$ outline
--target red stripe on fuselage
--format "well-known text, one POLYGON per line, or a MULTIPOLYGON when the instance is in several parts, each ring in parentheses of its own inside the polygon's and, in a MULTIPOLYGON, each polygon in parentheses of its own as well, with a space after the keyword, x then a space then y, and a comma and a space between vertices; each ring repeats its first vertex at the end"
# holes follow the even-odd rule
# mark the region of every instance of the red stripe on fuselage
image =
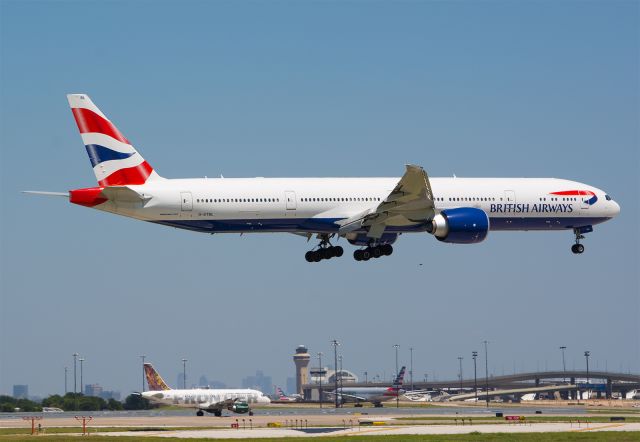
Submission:
POLYGON ((135 184, 144 184, 149 176, 153 172, 153 168, 145 161, 136 166, 128 168, 119 169, 104 179, 99 181, 100 186, 126 185, 135 184))
POLYGON ((85 108, 72 108, 73 114, 79 129, 80 133, 100 133, 111 137, 119 141, 127 144, 131 144, 119 131, 111 122, 90 110, 85 108))
POLYGON ((552 192, 550 193, 554 195, 567 196, 575 196, 586 195, 595 196, 595 193, 591 192, 592 191, 580 190, 572 190, 568 191, 552 192))

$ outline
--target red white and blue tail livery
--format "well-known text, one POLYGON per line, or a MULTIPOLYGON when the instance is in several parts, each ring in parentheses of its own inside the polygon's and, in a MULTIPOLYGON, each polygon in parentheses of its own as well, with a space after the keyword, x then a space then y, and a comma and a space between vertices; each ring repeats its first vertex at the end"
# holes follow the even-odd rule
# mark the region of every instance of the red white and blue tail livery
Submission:
POLYGON ((393 251, 392 244, 404 233, 429 233, 443 243, 470 244, 482 242, 490 231, 513 230, 569 230, 576 239, 571 249, 576 255, 585 251, 581 239, 596 226, 619 215, 620 206, 602 190, 581 182, 552 178, 430 178, 422 167, 408 164, 401 178, 237 178, 163 179, 86 94, 71 94, 68 100, 97 180, 97 186, 71 190, 67 193, 30 192, 51 195, 67 196, 72 203, 158 224, 205 233, 223 233, 282 232, 317 238, 318 244, 304 255, 307 261, 314 262, 342 256, 343 248, 333 243, 341 238, 357 247, 353 255, 358 262, 390 255, 393 251))

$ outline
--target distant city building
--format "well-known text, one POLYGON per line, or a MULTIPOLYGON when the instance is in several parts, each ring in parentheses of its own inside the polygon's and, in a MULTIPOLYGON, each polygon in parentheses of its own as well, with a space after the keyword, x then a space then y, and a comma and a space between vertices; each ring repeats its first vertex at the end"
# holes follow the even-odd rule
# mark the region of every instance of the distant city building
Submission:
POLYGON ((302 385, 308 383, 308 367, 310 360, 310 356, 307 348, 303 345, 299 345, 296 349, 293 358, 296 368, 296 385, 295 394, 303 394, 302 385))
POLYGON ((287 394, 292 394, 296 392, 296 378, 294 377, 287 377, 286 380, 286 390, 287 394))
POLYGON ((247 388, 259 390, 265 394, 269 394, 272 390, 272 380, 271 376, 265 376, 262 371, 258 370, 255 376, 251 376, 245 377, 242 381, 242 387, 247 388))
POLYGON ((27 385, 15 384, 17 385, 13 385, 13 397, 19 399, 27 399, 28 397, 28 385, 27 385))
POLYGON ((95 383, 97 384, 86 384, 84 388, 84 395, 87 396, 100 397, 101 393, 103 392, 103 388, 99 384, 95 383))
POLYGON ((204 375, 203 375, 199 378, 199 382, 198 387, 205 388, 219 389, 220 388, 227 388, 226 384, 224 382, 215 380, 210 380, 204 375))

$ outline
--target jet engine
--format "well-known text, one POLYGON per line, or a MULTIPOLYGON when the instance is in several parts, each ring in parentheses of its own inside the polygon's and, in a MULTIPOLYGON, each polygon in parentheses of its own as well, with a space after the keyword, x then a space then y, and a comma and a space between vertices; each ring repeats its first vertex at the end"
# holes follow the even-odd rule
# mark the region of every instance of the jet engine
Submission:
POLYGON ((483 210, 475 208, 455 208, 443 210, 433 218, 432 223, 427 225, 427 231, 435 236, 438 240, 449 243, 466 244, 470 244, 482 242, 487 236, 489 229, 489 219, 487 215, 483 210))

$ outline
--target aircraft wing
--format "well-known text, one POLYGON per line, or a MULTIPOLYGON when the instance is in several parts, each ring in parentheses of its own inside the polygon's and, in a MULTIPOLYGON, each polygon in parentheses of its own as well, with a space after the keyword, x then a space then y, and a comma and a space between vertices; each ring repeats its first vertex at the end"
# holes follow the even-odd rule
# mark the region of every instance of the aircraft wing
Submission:
POLYGON ((422 167, 415 165, 406 165, 406 171, 391 193, 377 207, 366 210, 342 221, 339 230, 340 236, 364 228, 368 230, 367 236, 376 239, 381 237, 387 225, 401 225, 409 223, 425 222, 432 218, 435 213, 431 186, 426 172, 422 167))
POLYGON ((339 397, 344 398, 348 398, 361 401, 367 401, 367 398, 360 396, 342 393, 326 392, 323 393, 325 394, 332 395, 336 395, 339 397))

